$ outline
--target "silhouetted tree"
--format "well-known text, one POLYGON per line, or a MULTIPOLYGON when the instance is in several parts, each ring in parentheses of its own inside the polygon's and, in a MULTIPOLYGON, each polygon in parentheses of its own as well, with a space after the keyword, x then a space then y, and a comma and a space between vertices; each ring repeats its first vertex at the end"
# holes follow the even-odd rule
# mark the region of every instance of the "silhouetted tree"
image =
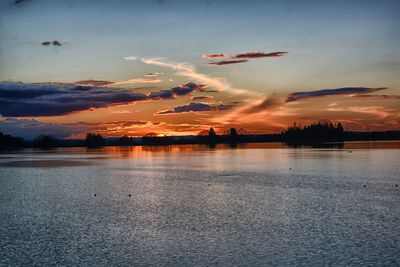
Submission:
POLYGON ((209 137, 216 137, 216 133, 214 129, 212 128, 214 127, 210 127, 209 134, 208 133, 209 137))
POLYGON ((97 147, 104 146, 105 144, 105 140, 101 134, 89 133, 87 133, 86 138, 86 139, 85 143, 87 147, 97 147))
POLYGON ((14 137, 10 135, 6 134, 4 134, 0 132, 0 149, 5 148, 13 148, 22 147, 24 144, 24 142, 22 138, 14 137))
POLYGON ((127 146, 125 145, 130 145, 131 143, 131 138, 126 135, 123 136, 118 139, 118 144, 120 145, 127 146))
POLYGON ((238 135, 236 128, 231 128, 230 131, 230 136, 233 137, 237 137, 238 135))
POLYGON ((287 130, 282 133, 286 140, 293 141, 299 141, 303 140, 310 141, 314 141, 342 139, 344 135, 344 131, 343 127, 341 123, 335 124, 327 120, 323 120, 318 122, 307 125, 302 128, 301 125, 295 123, 291 126, 289 126, 287 130))
POLYGON ((51 135, 41 135, 36 138, 35 138, 33 142, 33 146, 38 147, 44 148, 57 147, 59 144, 58 140, 53 136, 51 135))

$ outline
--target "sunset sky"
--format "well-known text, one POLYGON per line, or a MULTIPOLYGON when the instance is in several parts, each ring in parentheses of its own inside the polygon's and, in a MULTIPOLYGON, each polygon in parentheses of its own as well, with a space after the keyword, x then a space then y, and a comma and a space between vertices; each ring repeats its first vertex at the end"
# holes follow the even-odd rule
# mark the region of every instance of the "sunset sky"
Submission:
POLYGON ((59 138, 82 138, 88 131, 98 132, 106 136, 141 136, 150 132, 169 135, 194 135, 212 126, 219 132, 231 127, 243 128, 252 133, 270 133, 279 132, 294 122, 305 123, 325 119, 343 123, 346 130, 387 130, 400 129, 400 1, 221 1, 183 1, 161 0, 156 1, 8 0, 0 0, 0 131, 29 139, 41 134, 52 134, 59 138))

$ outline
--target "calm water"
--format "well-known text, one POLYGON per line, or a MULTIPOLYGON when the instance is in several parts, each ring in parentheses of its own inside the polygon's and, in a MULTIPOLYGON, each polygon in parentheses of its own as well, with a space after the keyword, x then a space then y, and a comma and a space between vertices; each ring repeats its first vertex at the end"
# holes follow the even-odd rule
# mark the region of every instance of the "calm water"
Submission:
POLYGON ((60 265, 108 266, 173 265, 183 266, 238 265, 242 266, 273 265, 313 265, 400 266, 400 142, 375 143, 347 143, 340 149, 294 149, 275 144, 256 144, 232 148, 225 146, 210 148, 203 146, 138 147, 94 149, 79 148, 48 150, 28 150, 0 154, 0 265, 25 266, 60 265))

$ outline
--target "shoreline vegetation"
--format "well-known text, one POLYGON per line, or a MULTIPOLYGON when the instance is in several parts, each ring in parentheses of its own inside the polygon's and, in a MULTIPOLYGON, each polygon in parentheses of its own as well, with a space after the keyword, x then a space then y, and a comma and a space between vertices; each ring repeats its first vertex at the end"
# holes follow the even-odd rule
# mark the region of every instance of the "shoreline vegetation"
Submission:
POLYGON ((159 136, 155 133, 150 133, 142 137, 135 137, 123 136, 119 138, 104 138, 101 134, 91 133, 87 133, 86 139, 58 139, 51 135, 41 135, 33 140, 26 140, 6 134, 0 133, 0 150, 16 149, 23 148, 45 148, 68 147, 86 147, 93 148, 107 146, 159 146, 189 144, 202 144, 212 146, 219 144, 229 144, 234 145, 238 144, 251 143, 280 142, 294 147, 309 146, 324 146, 330 143, 340 147, 340 142, 349 141, 370 141, 393 140, 400 140, 400 130, 388 131, 373 131, 369 132, 355 131, 345 131, 341 123, 334 124, 328 121, 323 121, 310 124, 303 127, 299 124, 295 123, 280 133, 274 134, 248 134, 242 129, 231 128, 222 134, 217 134, 212 127, 208 130, 201 131, 197 136, 159 136))

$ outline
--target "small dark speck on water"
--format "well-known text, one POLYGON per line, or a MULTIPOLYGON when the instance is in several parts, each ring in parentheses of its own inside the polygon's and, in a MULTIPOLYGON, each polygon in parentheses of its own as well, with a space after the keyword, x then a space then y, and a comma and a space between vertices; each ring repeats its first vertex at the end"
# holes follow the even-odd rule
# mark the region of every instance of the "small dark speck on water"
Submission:
POLYGON ((131 197, 131 194, 129 194, 129 197, 131 197))
POLYGON ((96 194, 93 195, 96 196, 96 194))
POLYGON ((366 187, 366 185, 363 186, 366 187))
POLYGON ((398 187, 398 184, 396 184, 395 187, 398 187))
POLYGON ((207 185, 210 186, 210 184, 207 185))

